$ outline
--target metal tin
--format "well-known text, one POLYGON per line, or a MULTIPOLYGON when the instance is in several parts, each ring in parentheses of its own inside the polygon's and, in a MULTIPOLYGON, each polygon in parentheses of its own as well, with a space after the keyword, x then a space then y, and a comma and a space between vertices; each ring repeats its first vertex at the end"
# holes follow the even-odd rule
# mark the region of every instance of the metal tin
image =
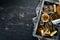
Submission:
MULTIPOLYGON (((39 21, 42 13, 41 13, 44 6, 44 3, 45 1, 57 4, 59 4, 59 2, 50 1, 46 0, 44 0, 40 3, 39 3, 36 9, 36 14, 37 16, 33 18, 34 28, 33 32, 33 36, 38 38, 38 40, 42 39, 40 38, 45 38, 41 36, 36 34, 36 33, 38 26, 39 21)), ((58 39, 58 34, 56 37, 52 38, 46 38, 44 39, 50 40, 54 40, 55 38, 58 39)), ((54 20, 52 22, 56 24, 58 22, 54 20)), ((58 21, 59 21, 59 20, 58 19, 58 21)))

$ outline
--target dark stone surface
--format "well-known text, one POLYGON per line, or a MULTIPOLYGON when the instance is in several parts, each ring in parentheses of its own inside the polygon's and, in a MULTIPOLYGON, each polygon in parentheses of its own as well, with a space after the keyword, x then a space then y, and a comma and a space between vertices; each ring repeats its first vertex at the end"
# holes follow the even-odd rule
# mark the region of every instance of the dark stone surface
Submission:
POLYGON ((32 34, 33 30, 33 26, 32 19, 35 15, 36 17, 35 10, 35 9, 37 5, 39 2, 39 0, 0 0, 0 40, 37 40, 37 38, 33 38, 32 34))

